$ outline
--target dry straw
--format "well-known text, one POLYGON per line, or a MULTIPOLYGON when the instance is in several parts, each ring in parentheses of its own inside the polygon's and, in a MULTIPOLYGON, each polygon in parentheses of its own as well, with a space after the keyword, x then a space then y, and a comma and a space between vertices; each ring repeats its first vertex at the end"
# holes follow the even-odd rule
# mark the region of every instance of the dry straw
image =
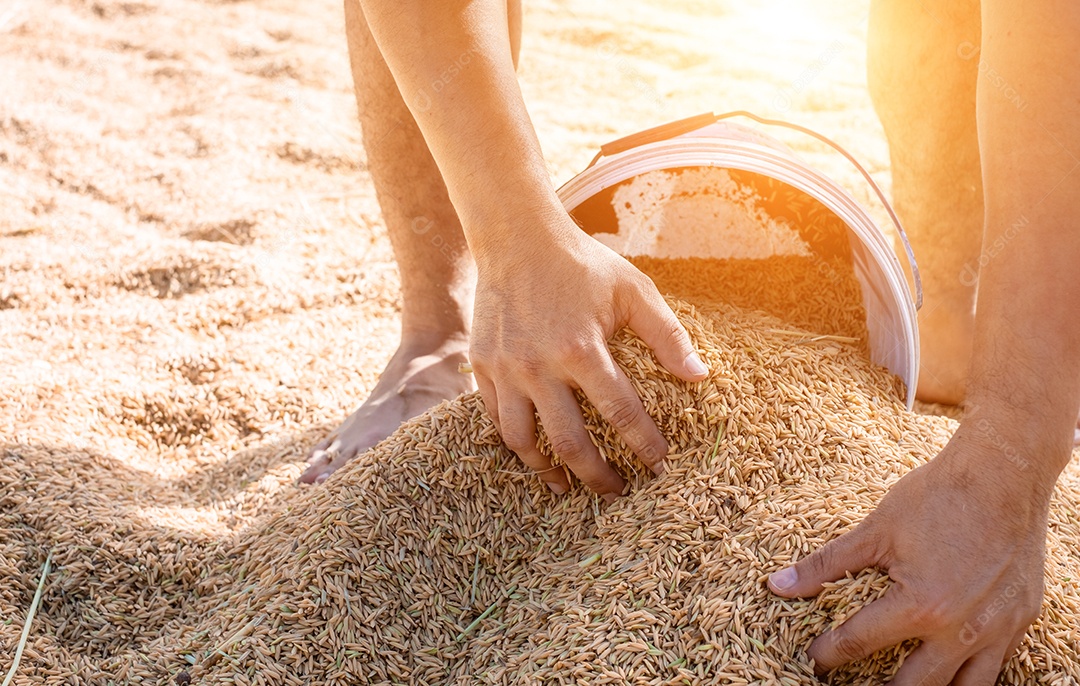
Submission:
POLYGON ((52 556, 50 551, 42 568, 40 577, 29 609, 27 613, 21 634, 9 669, 1 686, 9 686, 17 672, 29 635, 33 620, 41 600, 43 588, 50 569, 52 556))
MULTIPOLYGON (((9 446, 0 465, 0 614, 23 617, 46 546, 54 549, 54 570, 14 684, 118 683, 293 684, 813 684, 805 649, 812 639, 886 591, 890 580, 875 570, 829 585, 817 599, 793 601, 772 596, 763 584, 767 574, 807 554, 860 521, 901 475, 932 457, 956 425, 949 419, 911 414, 900 404, 900 382, 866 360, 861 310, 847 297, 858 290, 852 279, 831 290, 818 288, 820 268, 804 258, 785 258, 771 265, 641 261, 665 291, 695 302, 671 301, 712 371, 707 381, 689 385, 668 375, 630 332, 619 333, 611 348, 673 448, 667 473, 657 479, 632 458, 613 430, 586 404, 586 421, 599 450, 633 484, 630 494, 609 507, 581 487, 555 497, 506 450, 476 395, 464 395, 417 418, 316 488, 296 488, 269 505, 259 499, 219 500, 212 482, 192 482, 190 508, 171 491, 140 490, 140 513, 158 506, 173 514, 168 521, 136 517, 118 468, 100 456, 29 446, 9 446), (761 285, 764 268, 775 287, 761 285)), ((1080 679, 1077 586, 1080 543, 1078 470, 1071 465, 1056 492, 1051 512, 1044 610, 1002 675, 1003 684, 1074 684, 1080 679)), ((150 405, 103 421, 151 423, 160 445, 180 451, 190 443, 177 428, 181 412, 150 405)), ((833 675, 838 683, 877 683, 892 673, 905 647, 884 652, 833 675)), ((15 648, 18 626, 0 625, 0 656, 15 648)), ((207 397, 211 424, 236 396, 207 397)))

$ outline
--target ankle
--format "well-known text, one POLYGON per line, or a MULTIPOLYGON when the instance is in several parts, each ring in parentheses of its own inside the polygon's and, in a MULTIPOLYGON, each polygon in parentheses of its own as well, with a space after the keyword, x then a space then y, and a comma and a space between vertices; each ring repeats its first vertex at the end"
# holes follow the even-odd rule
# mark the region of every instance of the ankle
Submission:
POLYGON ((440 327, 411 327, 407 328, 403 326, 398 351, 410 357, 435 354, 459 355, 463 358, 467 357, 469 338, 468 330, 454 329, 444 329, 440 327))
POLYGON ((441 293, 434 292, 414 293, 403 291, 402 324, 402 342, 414 342, 420 345, 440 345, 444 343, 467 343, 471 329, 472 311, 472 292, 464 293, 451 292, 441 293))

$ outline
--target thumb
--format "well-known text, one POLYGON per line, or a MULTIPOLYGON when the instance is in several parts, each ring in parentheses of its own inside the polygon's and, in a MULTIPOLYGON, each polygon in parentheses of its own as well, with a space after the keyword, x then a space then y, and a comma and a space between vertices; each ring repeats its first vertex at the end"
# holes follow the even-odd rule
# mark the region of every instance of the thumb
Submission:
POLYGON ((687 381, 700 381, 708 375, 708 368, 698 355, 684 327, 658 292, 652 286, 651 293, 647 290, 639 296, 639 301, 630 308, 630 316, 627 322, 630 328, 652 349, 658 360, 669 372, 687 381))
POLYGON ((879 538, 863 522, 853 530, 838 537, 795 564, 775 572, 769 576, 768 585, 772 592, 783 597, 808 597, 816 595, 821 591, 824 583, 842 579, 848 572, 857 573, 868 567, 876 565, 881 557, 878 553, 879 538))

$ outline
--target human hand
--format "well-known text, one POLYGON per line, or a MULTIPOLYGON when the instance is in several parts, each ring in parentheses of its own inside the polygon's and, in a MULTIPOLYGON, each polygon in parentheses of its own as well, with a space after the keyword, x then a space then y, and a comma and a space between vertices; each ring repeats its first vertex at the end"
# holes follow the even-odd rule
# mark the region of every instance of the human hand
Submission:
POLYGON ((850 616, 842 625, 819 636, 807 650, 819 675, 908 639, 918 638, 922 642, 905 660, 891 683, 901 685, 992 684, 1039 612, 1043 591, 1043 569, 1049 498, 1056 474, 1049 477, 1036 475, 1035 465, 967 434, 962 426, 937 458, 902 477, 862 523, 795 564, 770 576, 770 590, 784 597, 815 596, 825 583, 874 565, 887 571, 894 584, 883 597, 850 616))
POLYGON ((591 489, 611 501, 625 490, 623 479, 607 465, 586 432, 582 412, 574 392, 580 388, 604 418, 612 424, 631 450, 657 474, 662 473, 668 446, 627 379, 610 354, 606 341, 627 325, 652 349, 665 369, 688 382, 704 379, 708 370, 695 351, 686 332, 648 277, 574 225, 565 213, 548 220, 556 229, 534 232, 511 249, 477 255, 478 281, 470 357, 475 377, 486 406, 506 444, 558 494, 569 489, 568 477, 537 449, 535 413, 539 415, 555 454, 591 489))

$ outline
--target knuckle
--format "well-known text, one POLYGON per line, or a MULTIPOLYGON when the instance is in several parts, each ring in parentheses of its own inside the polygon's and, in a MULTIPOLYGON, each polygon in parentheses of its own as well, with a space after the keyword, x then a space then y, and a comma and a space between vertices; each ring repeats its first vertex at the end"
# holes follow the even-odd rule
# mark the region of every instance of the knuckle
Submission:
POLYGON ((920 596, 913 604, 908 613, 914 625, 919 627, 927 634, 935 633, 949 626, 955 618, 955 600, 944 594, 934 594, 920 596))
POLYGON ((635 426, 641 419, 644 412, 639 399, 635 396, 621 395, 604 400, 598 408, 602 416, 606 418, 608 422, 618 429, 626 429, 635 426))
POLYGON ((550 443, 553 451, 562 459, 568 463, 574 462, 583 458, 587 454, 589 443, 588 438, 575 432, 559 431, 549 436, 550 443))
POLYGON ((592 342, 580 337, 571 337, 556 344, 555 351, 558 357, 566 365, 572 368, 584 368, 593 363, 596 356, 596 347, 592 342))
POLYGON ((834 632, 832 642, 832 648, 838 664, 845 664, 852 661, 857 660, 870 654, 869 644, 863 638, 851 632, 846 632, 841 629, 834 632))
POLYGON ((660 292, 652 279, 643 272, 636 268, 633 269, 627 282, 632 296, 639 300, 647 302, 652 302, 658 299, 662 299, 660 292))
POLYGON ((1041 613, 1041 604, 1037 604, 1030 608, 1022 614, 1021 618, 1018 623, 1021 626, 1025 628, 1029 627, 1038 620, 1041 613))
POLYGON ((514 424, 504 426, 502 432, 503 441, 510 449, 516 453, 530 452, 535 446, 535 434, 528 432, 524 426, 514 424))
POLYGON ((631 311, 654 307, 658 301, 662 301, 662 297, 651 278, 642 273, 635 270, 636 273, 627 284, 627 287, 618 293, 622 303, 626 309, 631 311))

